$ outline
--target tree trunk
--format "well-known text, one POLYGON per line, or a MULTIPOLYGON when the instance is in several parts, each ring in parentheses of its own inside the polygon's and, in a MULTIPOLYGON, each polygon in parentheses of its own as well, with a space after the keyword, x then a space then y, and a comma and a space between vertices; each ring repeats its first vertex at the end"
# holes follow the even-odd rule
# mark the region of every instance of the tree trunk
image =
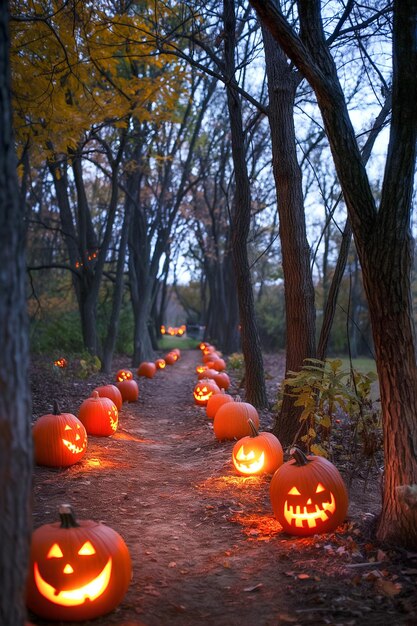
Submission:
POLYGON ((2 129, 0 135, 0 356, 0 563, 0 622, 2 626, 23 626, 26 614, 24 593, 27 570, 31 523, 30 507, 31 497, 32 454, 31 411, 28 377, 28 338, 26 312, 25 281, 26 274, 25 257, 25 205, 23 201, 19 202, 19 194, 12 131, 12 116, 10 96, 8 10, 5 2, 0 7, 0 116, 2 129))
MULTIPOLYGON (((268 82, 269 102, 269 121, 271 130, 273 171, 275 179, 279 217, 282 262, 285 290, 286 332, 286 372, 301 370, 305 359, 315 357, 315 299, 314 288, 310 266, 310 251, 306 231, 301 170, 297 160, 296 139, 293 116, 296 90, 301 78, 293 70, 286 56, 268 31, 264 29, 263 34, 268 82)), ((280 415, 275 426, 274 431, 284 445, 292 444, 300 426, 299 421, 300 409, 294 406, 293 398, 286 394, 283 401, 280 415)))
POLYGON ((234 62, 235 44, 235 25, 234 0, 224 0, 225 54, 225 63, 226 73, 229 78, 227 85, 227 101, 231 128, 232 152, 235 174, 236 191, 233 201, 232 224, 232 252, 236 281, 240 316, 242 349, 245 363, 245 395, 248 402, 260 408, 268 406, 264 374, 263 362, 258 332, 255 320, 254 302, 247 248, 247 241, 249 232, 251 216, 251 203, 250 184, 247 170, 245 154, 245 146, 240 97, 234 88, 235 82, 235 66, 234 62))
POLYGON ((123 223, 118 254, 115 280, 112 299, 112 307, 105 340, 103 342, 102 365, 102 371, 106 373, 110 373, 115 349, 124 289, 124 270, 126 258, 127 245, 130 217, 130 201, 125 200, 125 210, 123 223))

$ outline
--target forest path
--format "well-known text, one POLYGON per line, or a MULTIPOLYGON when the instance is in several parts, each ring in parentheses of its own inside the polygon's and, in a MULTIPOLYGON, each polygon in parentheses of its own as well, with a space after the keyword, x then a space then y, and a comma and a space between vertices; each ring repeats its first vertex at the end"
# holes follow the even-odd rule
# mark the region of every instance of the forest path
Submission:
MULTIPOLYGON (((71 503, 79 519, 99 519, 119 532, 128 546, 132 558, 133 578, 124 600, 114 612, 90 623, 96 626, 273 626, 284 624, 363 624, 363 589, 350 581, 355 573, 345 567, 351 557, 342 533, 296 539, 284 535, 273 517, 269 499, 269 477, 237 477, 231 462, 232 442, 217 442, 204 409, 194 405, 192 392, 197 379, 195 367, 200 360, 199 351, 184 351, 176 364, 156 373, 153 379, 139 379, 140 395, 138 402, 122 406, 117 434, 109 438, 90 437, 86 455, 81 462, 66 469, 36 468, 34 480, 34 526, 55 520, 57 507, 62 501, 71 503)), ((389 607, 376 603, 374 616, 386 620, 389 607)), ((85 394, 74 407, 64 406, 62 410, 77 413, 85 394)), ((32 616, 33 623, 45 626, 53 623, 32 616)), ((109 380, 101 376, 88 390, 109 380)), ((367 624, 388 623, 369 620, 367 615, 367 624)), ((87 392, 84 381, 78 388, 87 392)))

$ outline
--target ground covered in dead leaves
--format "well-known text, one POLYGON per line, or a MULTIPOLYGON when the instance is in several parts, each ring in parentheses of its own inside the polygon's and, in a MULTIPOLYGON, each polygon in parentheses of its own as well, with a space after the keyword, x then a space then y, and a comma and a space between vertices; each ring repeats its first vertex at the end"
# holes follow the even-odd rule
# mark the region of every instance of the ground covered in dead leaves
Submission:
MULTIPOLYGON (((284 535, 272 512, 269 500, 269 477, 238 478, 231 465, 231 442, 217 442, 204 410, 193 404, 192 391, 196 381, 195 367, 200 360, 199 351, 183 351, 180 361, 149 379, 139 379, 140 395, 138 402, 124 405, 120 413, 118 432, 111 438, 90 437, 86 454, 81 462, 66 469, 34 468, 33 526, 56 521, 58 504, 70 502, 80 519, 100 520, 120 533, 128 546, 133 561, 133 579, 124 600, 113 613, 89 623, 99 626, 276 626, 288 624, 377 625, 409 625, 417 623, 417 554, 398 551, 394 547, 378 546, 373 540, 372 529, 379 504, 378 476, 370 476, 365 491, 359 474, 351 484, 349 518, 335 533, 300 540, 284 535)), ((81 403, 97 385, 112 382, 111 377, 99 373, 80 380, 71 365, 61 373, 47 359, 34 359, 32 369, 33 419, 51 411, 52 399, 58 399, 63 412, 77 413, 81 403)), ((283 357, 267 357, 268 387, 272 401, 282 375, 283 357)), ((261 428, 269 429, 273 416, 266 412, 261 415, 261 428)), ((118 358, 114 368, 130 366, 128 360, 118 358)), ((31 615, 32 623, 43 626, 50 623, 31 615)), ((238 381, 234 380, 233 391, 237 391, 238 381)))

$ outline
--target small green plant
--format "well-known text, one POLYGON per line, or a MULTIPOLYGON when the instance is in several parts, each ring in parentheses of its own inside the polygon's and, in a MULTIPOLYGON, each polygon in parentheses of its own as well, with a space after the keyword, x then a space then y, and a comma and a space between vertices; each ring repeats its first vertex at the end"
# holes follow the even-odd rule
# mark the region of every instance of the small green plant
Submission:
POLYGON ((100 371, 101 367, 101 361, 97 355, 92 355, 86 352, 80 359, 79 363, 79 367, 76 372, 77 376, 83 379, 87 378, 91 375, 96 373, 100 371))
POLYGON ((300 428, 297 435, 305 444, 307 449, 316 454, 327 457, 330 455, 331 442, 330 437, 336 417, 348 419, 351 434, 350 449, 353 454, 353 447, 357 448, 357 443, 361 445, 362 454, 368 457, 374 455, 380 447, 380 439, 376 436, 380 425, 380 416, 371 395, 372 384, 377 378, 374 372, 363 373, 353 370, 344 370, 340 359, 322 361, 315 359, 307 359, 299 372, 289 372, 288 376, 282 383, 282 392, 294 398, 294 405, 300 408, 300 428))
POLYGON ((244 359, 243 354, 239 353, 232 353, 228 358, 228 367, 229 369, 238 371, 239 373, 243 373, 244 371, 244 359))

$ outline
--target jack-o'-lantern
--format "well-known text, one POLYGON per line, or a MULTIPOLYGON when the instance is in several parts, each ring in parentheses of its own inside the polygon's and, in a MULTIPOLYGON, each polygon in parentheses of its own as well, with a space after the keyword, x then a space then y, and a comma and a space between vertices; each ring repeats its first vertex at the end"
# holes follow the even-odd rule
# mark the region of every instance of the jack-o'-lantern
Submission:
POLYGON ((204 348, 205 350, 207 344, 205 342, 201 342, 199 345, 199 349, 202 351, 204 351, 204 348))
POLYGON ((173 365, 178 359, 178 355, 172 352, 168 352, 164 357, 164 359, 166 363, 166 365, 173 365))
POLYGON ((62 369, 66 368, 68 366, 68 362, 66 358, 62 357, 54 361, 54 366, 62 369))
POLYGON ((218 440, 226 440, 239 439, 252 433, 251 428, 247 420, 251 419, 257 429, 259 426, 259 416, 255 407, 249 403, 243 402, 236 400, 235 402, 223 404, 217 411, 214 417, 213 430, 215 435, 218 440))
POLYGON ((213 394, 221 392, 219 388, 213 380, 207 379, 202 379, 195 385, 193 393, 195 405, 196 404, 199 406, 206 406, 209 399, 213 394))
POLYGON ((304 536, 334 530, 345 518, 348 506, 348 496, 345 484, 338 470, 333 464, 323 457, 311 455, 306 456, 299 448, 295 448, 290 451, 293 458, 279 467, 272 478, 270 486, 270 498, 275 516, 282 526, 284 531, 290 534, 304 536))
POLYGON ((248 420, 252 432, 250 436, 244 437, 237 441, 233 448, 232 455, 232 460, 237 472, 243 475, 251 475, 270 474, 276 471, 283 462, 283 450, 281 444, 278 439, 273 433, 267 432, 259 432, 256 428, 251 419, 248 420))
POLYGON ((207 371, 208 367, 208 366, 204 364, 200 364, 196 366, 196 373, 199 374, 203 374, 206 369, 207 371))
POLYGON ((154 362, 141 362, 137 370, 137 375, 139 376, 143 376, 149 378, 153 378, 156 372, 156 366, 154 362))
POLYGON ((97 391, 100 397, 106 397, 113 401, 116 406, 117 410, 120 411, 123 403, 123 399, 121 394, 117 386, 112 384, 97 387, 92 391, 97 391))
POLYGON ((164 359, 160 358, 155 360, 155 364, 158 370, 159 369, 163 369, 166 367, 166 363, 164 359))
POLYGON ((207 403, 206 408, 206 414, 209 419, 214 419, 216 413, 219 408, 224 404, 230 402, 234 402, 233 397, 225 393, 224 394, 224 390, 221 390, 221 393, 215 394, 210 397, 207 403))
POLYGON ((122 396, 123 402, 134 402, 138 400, 139 394, 139 388, 137 382, 134 380, 124 380, 117 383, 117 386, 122 396))
POLYGON ((34 455, 36 464, 52 467, 67 467, 77 462, 84 456, 87 446, 87 433, 85 428, 81 421, 74 415, 69 413, 61 413, 57 402, 54 402, 53 413, 41 416, 34 425, 32 430, 34 445, 34 455))
POLYGON ((128 549, 122 537, 113 529, 103 524, 90 520, 76 521, 70 505, 61 505, 60 510, 61 523, 46 524, 36 529, 32 535, 26 595, 28 607, 36 614, 45 619, 71 621, 90 620, 112 611, 123 599, 131 580, 131 561, 128 549))
POLYGON ((78 417, 84 425, 86 430, 89 435, 100 436, 111 436, 116 432, 118 425, 118 411, 116 406, 113 401, 106 397, 100 397, 97 391, 93 391, 92 396, 83 401, 79 410, 78 417))
POLYGON ((117 383, 118 382, 126 380, 132 380, 133 378, 133 374, 131 370, 127 369, 120 369, 116 374, 115 378, 117 383))

